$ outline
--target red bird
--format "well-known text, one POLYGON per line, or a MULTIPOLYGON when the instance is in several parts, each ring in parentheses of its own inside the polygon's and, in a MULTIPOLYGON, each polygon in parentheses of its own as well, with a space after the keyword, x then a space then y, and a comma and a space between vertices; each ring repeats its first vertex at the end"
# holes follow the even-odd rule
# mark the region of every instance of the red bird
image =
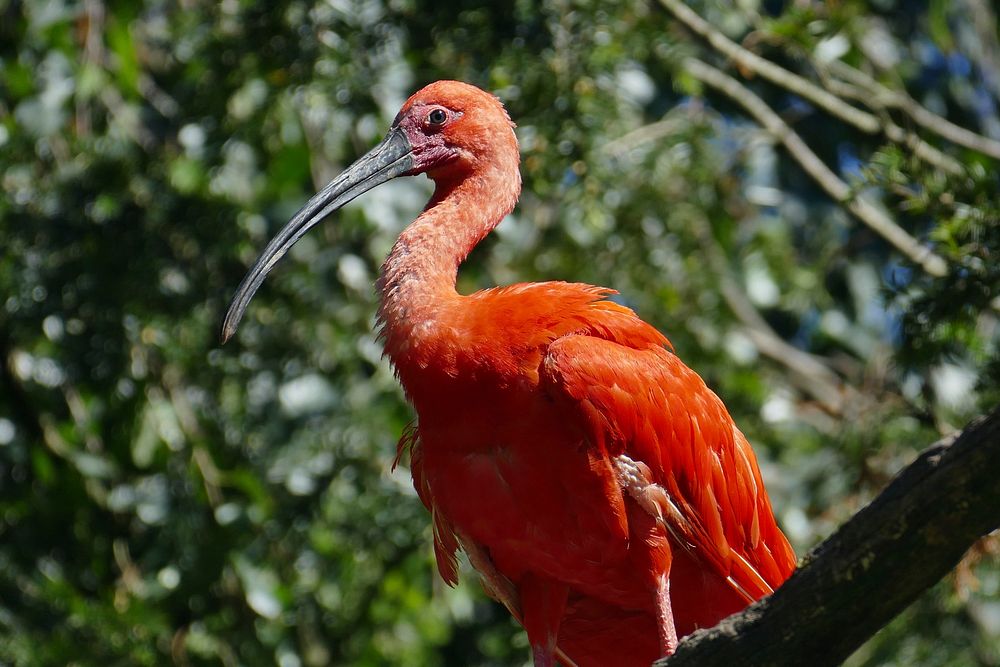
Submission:
POLYGON ((795 568, 794 552, 776 524, 753 451, 719 399, 673 352, 666 338, 629 309, 606 299, 614 290, 564 282, 518 284, 463 295, 456 292, 457 269, 470 252, 514 207, 520 193, 519 152, 513 124, 499 100, 474 86, 442 80, 420 90, 405 103, 384 140, 311 199, 268 245, 240 285, 223 325, 223 341, 231 338, 249 301, 270 270, 298 238, 346 202, 393 177, 426 173, 436 188, 423 213, 402 232, 381 269, 377 285, 381 303, 378 313, 386 352, 418 416, 417 426, 400 440, 400 453, 409 448, 414 485, 432 517, 435 555, 442 578, 452 585, 457 581, 456 551, 465 550, 489 593, 504 604, 526 629, 536 666, 648 666, 659 656, 673 653, 679 637, 711 625, 777 588, 795 568))

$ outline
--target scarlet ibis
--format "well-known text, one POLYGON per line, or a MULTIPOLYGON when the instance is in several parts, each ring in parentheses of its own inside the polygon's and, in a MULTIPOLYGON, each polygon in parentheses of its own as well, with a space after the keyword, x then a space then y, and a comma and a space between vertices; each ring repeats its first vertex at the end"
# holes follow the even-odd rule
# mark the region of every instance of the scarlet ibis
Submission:
POLYGON ((457 582, 456 550, 465 550, 490 594, 504 604, 526 629, 536 666, 649 666, 658 656, 672 654, 680 636, 710 625, 774 590, 795 568, 794 552, 777 526, 752 449, 718 397, 673 352, 668 340, 631 310, 608 299, 613 289, 563 282, 516 284, 463 295, 456 292, 457 269, 470 252, 513 208, 520 194, 519 149, 511 120, 499 99, 471 85, 441 80, 418 91, 404 104, 383 141, 315 195, 267 245, 240 285, 223 323, 223 342, 234 334, 248 303, 274 265, 301 236, 347 202, 393 177, 426 173, 436 185, 425 211, 402 232, 383 265, 376 286, 381 300, 378 314, 385 351, 417 413, 417 425, 400 439, 399 455, 409 449, 414 486, 431 515, 436 563, 445 582, 457 582))

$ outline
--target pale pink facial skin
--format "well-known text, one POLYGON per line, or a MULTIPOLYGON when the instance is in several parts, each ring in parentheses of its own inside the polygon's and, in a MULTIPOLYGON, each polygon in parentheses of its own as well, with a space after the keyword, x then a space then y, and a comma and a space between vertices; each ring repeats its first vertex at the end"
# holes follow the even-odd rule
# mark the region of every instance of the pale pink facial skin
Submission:
POLYGON ((441 166, 458 158, 461 149, 457 146, 450 144, 446 130, 463 117, 464 113, 441 106, 416 103, 404 113, 398 115, 394 125, 403 131, 412 148, 413 167, 407 175, 420 174, 441 166))
POLYGON ((393 123, 393 129, 401 130, 411 145, 413 164, 407 175, 425 173, 440 184, 478 172, 500 169, 508 171, 510 177, 520 181, 517 165, 519 158, 516 138, 513 131, 514 126, 501 102, 494 96, 477 88, 452 81, 440 81, 431 84, 414 94, 403 106, 393 123))

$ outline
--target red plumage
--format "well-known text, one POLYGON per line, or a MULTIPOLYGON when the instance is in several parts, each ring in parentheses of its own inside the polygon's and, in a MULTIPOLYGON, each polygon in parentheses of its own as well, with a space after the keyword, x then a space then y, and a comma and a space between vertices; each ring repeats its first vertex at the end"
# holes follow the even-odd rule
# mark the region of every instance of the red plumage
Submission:
POLYGON ((648 666, 657 656, 674 651, 678 637, 710 625, 779 587, 795 567, 794 553, 776 524, 752 450, 717 396, 674 355, 666 338, 629 309, 607 300, 612 289, 558 282, 513 285, 460 296, 455 289, 457 269, 470 250, 512 210, 520 191, 519 156, 513 125, 497 98, 466 84, 444 81, 423 88, 405 103, 384 142, 313 198, 271 243, 245 279, 223 327, 227 338, 264 275, 294 241, 335 207, 395 175, 428 173, 437 187, 426 209, 400 236, 381 269, 379 317, 386 350, 419 420, 400 442, 400 454, 409 449, 414 485, 432 517, 435 554, 441 576, 451 585, 457 581, 456 551, 464 548, 488 590, 524 624, 537 664, 648 666))
MULTIPOLYGON (((668 349, 667 340, 628 309, 603 299, 609 292, 584 285, 545 283, 490 290, 457 299, 439 317, 464 323, 451 330, 457 339, 433 341, 444 349, 429 353, 431 359, 447 358, 433 373, 407 356, 389 349, 419 416, 419 437, 411 441, 413 482, 434 518, 435 551, 442 577, 451 584, 457 578, 453 556, 460 542, 479 544, 521 597, 521 586, 546 587, 539 579, 566 584, 567 604, 559 627, 539 630, 556 633, 559 648, 577 665, 649 665, 660 653, 656 617, 656 577, 669 569, 673 617, 678 637, 708 626, 776 588, 794 568, 794 555, 775 522, 752 450, 714 393, 668 349), (621 454, 644 465, 649 483, 661 487, 676 509, 657 520, 621 487, 612 461, 621 454)), ((506 602, 517 611, 522 605, 517 599, 506 602)))

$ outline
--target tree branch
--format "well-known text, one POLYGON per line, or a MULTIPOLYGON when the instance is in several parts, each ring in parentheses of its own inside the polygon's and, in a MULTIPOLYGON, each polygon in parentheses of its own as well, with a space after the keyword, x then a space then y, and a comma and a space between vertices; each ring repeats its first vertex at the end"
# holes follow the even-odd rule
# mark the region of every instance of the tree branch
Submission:
POLYGON ((730 59, 740 67, 757 75, 801 97, 835 117, 868 134, 883 133, 891 141, 905 145, 914 151, 915 155, 930 164, 954 175, 964 174, 964 169, 960 163, 923 140, 913 133, 905 131, 893 123, 883 120, 871 113, 853 106, 828 91, 804 78, 760 56, 732 41, 680 0, 659 0, 660 4, 695 33, 707 41, 716 51, 730 59))
POLYGON ((871 503, 805 557, 799 569, 778 591, 711 629, 698 631, 683 640, 674 655, 655 664, 661 667, 808 664, 812 667, 836 666, 951 569, 980 537, 1000 527, 1000 483, 995 462, 1000 459, 1000 406, 989 415, 973 422, 957 437, 949 437, 931 446, 897 475, 885 490, 871 503))
POLYGON ((818 86, 735 43, 680 0, 659 0, 660 4, 691 30, 704 39, 717 51, 742 68, 753 72, 765 79, 788 90, 805 99, 836 117, 866 133, 873 134, 881 132, 881 124, 876 116, 852 106, 818 86))
POLYGON ((930 275, 940 277, 946 275, 948 270, 945 260, 921 244, 866 198, 855 191, 828 168, 790 126, 760 98, 738 81, 714 67, 694 58, 687 58, 684 62, 685 69, 697 79, 721 92, 742 106, 759 123, 779 140, 802 167, 835 201, 842 203, 859 219, 930 275))
POLYGON ((604 153, 613 158, 618 158, 639 146, 648 143, 654 142, 686 130, 691 122, 690 118, 679 115, 668 116, 660 120, 640 127, 607 143, 603 148, 604 153))
MULTIPOLYGON (((977 151, 994 158, 1000 159, 1000 142, 976 133, 955 124, 943 117, 930 111, 919 104, 908 94, 890 89, 867 74, 839 60, 835 60, 824 65, 829 73, 842 79, 860 90, 861 95, 858 99, 871 106, 900 109, 916 123, 955 144, 977 151)), ((898 136, 902 136, 906 133, 897 126, 893 125, 893 132, 898 136)), ((892 133, 887 132, 890 139, 897 140, 892 133)))
POLYGON ((703 215, 692 215, 692 226, 695 235, 701 243, 706 262, 716 278, 719 292, 732 312, 743 325, 745 333, 761 354, 786 367, 789 371, 789 380, 803 393, 811 396, 831 414, 843 416, 848 405, 855 406, 862 397, 850 384, 843 380, 818 356, 794 347, 778 335, 752 303, 729 266, 724 253, 713 233, 708 219, 703 215))

